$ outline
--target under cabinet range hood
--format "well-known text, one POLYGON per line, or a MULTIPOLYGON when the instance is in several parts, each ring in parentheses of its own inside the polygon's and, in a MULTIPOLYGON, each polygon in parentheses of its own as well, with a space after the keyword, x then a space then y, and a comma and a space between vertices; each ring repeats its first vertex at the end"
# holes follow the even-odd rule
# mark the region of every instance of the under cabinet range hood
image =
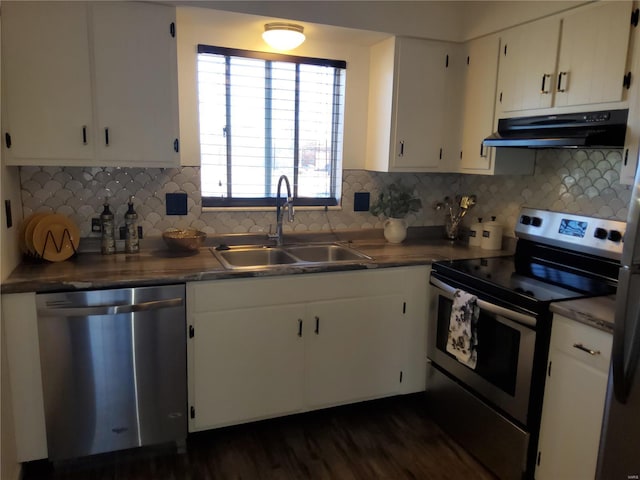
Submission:
POLYGON ((498 131, 486 138, 483 142, 484 146, 502 147, 547 148, 623 148, 624 144, 628 113, 627 109, 615 110, 510 118, 500 119, 498 123, 498 131))

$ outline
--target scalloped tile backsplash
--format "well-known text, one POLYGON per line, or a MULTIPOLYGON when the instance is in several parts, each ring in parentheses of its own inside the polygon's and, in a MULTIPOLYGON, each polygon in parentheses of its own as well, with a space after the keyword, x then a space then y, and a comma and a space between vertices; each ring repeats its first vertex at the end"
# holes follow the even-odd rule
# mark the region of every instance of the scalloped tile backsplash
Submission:
MULTIPOLYGON (((423 210, 406 218, 410 226, 440 225, 444 223, 443 216, 431 207, 444 197, 459 194, 477 194, 478 203, 465 220, 470 224, 473 218, 494 216, 506 227, 505 232, 512 232, 520 206, 525 205, 626 221, 627 207, 631 194, 631 187, 618 184, 622 152, 618 150, 540 150, 537 157, 534 176, 491 176, 448 174, 388 174, 358 170, 344 170, 343 175, 343 202, 341 210, 317 211, 297 210, 294 222, 285 226, 285 231, 318 231, 382 227, 382 220, 366 212, 353 212, 354 192, 368 191, 374 200, 384 185, 398 181, 415 187, 423 202, 423 210)), ((171 169, 45 167, 20 167, 22 201, 25 217, 36 211, 55 212, 69 216, 77 223, 83 236, 91 236, 91 218, 99 216, 104 199, 108 194, 118 226, 123 223, 129 195, 135 195, 134 202, 145 236, 158 236, 169 227, 185 228, 192 227, 211 233, 267 232, 275 220, 275 211, 251 211, 203 212, 201 208, 200 186, 200 170, 196 166, 171 169), (186 192, 188 196, 188 214, 183 216, 166 216, 165 193, 186 192)))

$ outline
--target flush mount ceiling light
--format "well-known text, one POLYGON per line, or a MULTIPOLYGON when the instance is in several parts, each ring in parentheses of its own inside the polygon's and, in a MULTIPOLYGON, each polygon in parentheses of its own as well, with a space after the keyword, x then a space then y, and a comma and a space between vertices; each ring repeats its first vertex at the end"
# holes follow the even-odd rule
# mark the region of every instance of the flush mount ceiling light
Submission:
POLYGON ((295 48, 304 42, 305 38, 303 31, 303 27, 299 25, 288 23, 277 22, 265 24, 265 30, 262 36, 265 42, 274 49, 281 50, 290 50, 295 48))

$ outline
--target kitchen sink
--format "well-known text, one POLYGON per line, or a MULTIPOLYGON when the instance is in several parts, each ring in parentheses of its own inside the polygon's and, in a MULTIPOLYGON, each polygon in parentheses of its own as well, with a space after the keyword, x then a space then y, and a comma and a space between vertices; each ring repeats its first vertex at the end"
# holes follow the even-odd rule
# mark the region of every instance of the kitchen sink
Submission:
POLYGON ((270 267, 278 265, 288 265, 297 263, 299 260, 286 253, 283 249, 275 247, 250 246, 248 247, 232 247, 228 250, 214 250, 215 255, 225 268, 229 268, 234 269, 243 268, 252 269, 250 268, 270 267))
POLYGON ((304 245, 287 247, 287 251, 304 262, 323 263, 346 262, 344 261, 364 260, 362 259, 371 260, 369 257, 353 249, 339 245, 333 244, 324 244, 322 245, 304 245))
POLYGON ((309 244, 311 245, 271 246, 239 246, 211 249, 213 253, 225 268, 234 270, 241 269, 262 269, 278 267, 324 264, 336 264, 354 262, 371 261, 370 257, 351 248, 336 244, 309 244))

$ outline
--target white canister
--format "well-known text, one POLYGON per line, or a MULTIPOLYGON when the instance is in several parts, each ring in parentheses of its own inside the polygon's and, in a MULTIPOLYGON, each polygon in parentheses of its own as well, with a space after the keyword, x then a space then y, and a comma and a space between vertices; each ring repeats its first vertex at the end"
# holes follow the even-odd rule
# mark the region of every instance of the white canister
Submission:
POLYGON ((491 250, 500 250, 502 246, 503 227, 497 222, 495 220, 496 217, 491 217, 491 221, 484 223, 482 232, 481 247, 482 249, 491 250))
POLYGON ((469 231, 468 245, 474 247, 480 247, 482 238, 483 231, 483 227, 482 218, 477 218, 478 222, 471 225, 469 231))

